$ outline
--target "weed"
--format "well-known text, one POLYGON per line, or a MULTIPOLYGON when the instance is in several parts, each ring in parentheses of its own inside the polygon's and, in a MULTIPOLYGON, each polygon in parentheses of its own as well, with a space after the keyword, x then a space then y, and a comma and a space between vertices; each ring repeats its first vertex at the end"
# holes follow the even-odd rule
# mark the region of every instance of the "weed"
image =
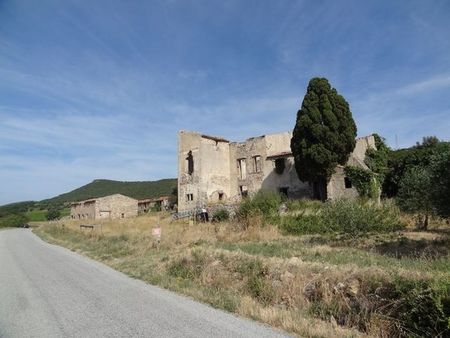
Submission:
POLYGON ((216 222, 221 222, 229 220, 230 216, 228 210, 224 209, 217 209, 214 213, 212 217, 212 220, 216 222))

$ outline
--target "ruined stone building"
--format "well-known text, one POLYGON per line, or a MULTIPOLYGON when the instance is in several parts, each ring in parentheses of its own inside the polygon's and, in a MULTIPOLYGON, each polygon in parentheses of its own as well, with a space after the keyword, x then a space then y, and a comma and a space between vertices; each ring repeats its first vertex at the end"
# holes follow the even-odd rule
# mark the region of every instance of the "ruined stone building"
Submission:
POLYGON ((139 215, 147 213, 153 209, 155 209, 159 211, 164 210, 168 210, 169 208, 169 197, 167 196, 163 196, 156 198, 152 198, 140 200, 138 202, 138 213, 139 215))
MULTIPOLYGON (((178 142, 178 211, 185 211, 216 203, 231 203, 238 202, 242 197, 255 193, 261 189, 276 191, 290 198, 312 198, 312 186, 307 182, 303 182, 298 179, 290 146, 292 133, 288 132, 250 138, 243 142, 232 142, 220 137, 206 135, 196 132, 180 131, 178 142)), ((345 176, 343 166, 338 166, 327 186, 327 197, 331 199, 342 197, 354 197, 358 195, 356 190, 345 176)), ((364 162, 366 150, 370 147, 375 148, 375 141, 373 135, 357 139, 355 148, 350 156, 347 164, 367 168, 364 162)))
POLYGON ((70 214, 72 219, 112 219, 133 217, 138 215, 138 200, 119 194, 115 194, 108 196, 95 198, 77 202, 73 202, 71 205, 71 212, 70 214))

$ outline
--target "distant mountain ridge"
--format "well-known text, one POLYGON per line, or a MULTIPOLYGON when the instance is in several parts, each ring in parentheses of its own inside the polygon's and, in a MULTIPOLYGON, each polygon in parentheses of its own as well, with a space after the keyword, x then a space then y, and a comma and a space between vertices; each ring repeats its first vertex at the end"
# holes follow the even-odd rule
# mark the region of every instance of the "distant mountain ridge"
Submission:
POLYGON ((69 192, 57 196, 50 199, 43 200, 39 203, 46 204, 57 204, 106 196, 114 194, 122 194, 137 199, 152 198, 162 196, 167 196, 171 194, 173 190, 177 185, 177 179, 163 179, 156 181, 118 181, 103 179, 96 179, 90 183, 69 192))
POLYGON ((66 205, 71 202, 106 196, 119 193, 137 199, 153 198, 161 196, 170 196, 177 184, 177 179, 172 178, 153 181, 118 181, 103 179, 96 179, 90 183, 71 191, 52 198, 39 201, 27 201, 8 204, 0 207, 0 217, 10 214, 17 213, 22 213, 32 209, 41 209, 62 208, 66 205))

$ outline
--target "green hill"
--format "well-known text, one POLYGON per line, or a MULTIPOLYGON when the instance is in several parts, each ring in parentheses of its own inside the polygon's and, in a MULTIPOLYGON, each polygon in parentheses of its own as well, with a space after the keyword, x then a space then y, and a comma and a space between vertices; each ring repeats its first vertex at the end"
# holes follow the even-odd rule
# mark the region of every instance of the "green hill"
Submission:
MULTIPOLYGON (((125 182, 102 179, 97 179, 90 183, 67 193, 62 194, 52 198, 40 201, 28 201, 8 204, 0 207, 0 220, 5 217, 12 214, 22 214, 33 215, 52 208, 61 209, 67 207, 70 202, 83 200, 91 198, 101 197, 118 193, 134 198, 139 199, 152 198, 162 196, 170 196, 177 184, 177 179, 163 179, 156 181, 125 182)), ((34 220, 35 216, 29 218, 34 220)))
POLYGON ((40 201, 39 204, 44 205, 50 204, 48 205, 62 204, 67 202, 78 201, 97 197, 101 197, 119 193, 133 198, 140 199, 157 197, 171 194, 177 183, 177 179, 164 179, 156 181, 149 181, 129 182, 117 181, 101 179, 97 179, 90 183, 74 190, 49 199, 40 201))

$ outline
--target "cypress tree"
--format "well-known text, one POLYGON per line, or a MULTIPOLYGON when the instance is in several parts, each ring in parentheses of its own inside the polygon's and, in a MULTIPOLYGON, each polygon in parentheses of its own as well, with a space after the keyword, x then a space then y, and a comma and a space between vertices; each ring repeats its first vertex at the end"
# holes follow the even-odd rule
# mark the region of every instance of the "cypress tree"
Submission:
POLYGON ((326 185, 338 164, 345 165, 355 146, 356 128, 348 102, 331 86, 326 78, 314 78, 310 81, 300 109, 297 113, 297 118, 291 142, 291 149, 294 157, 296 170, 300 180, 311 182, 314 188, 314 197, 326 200, 326 185))

